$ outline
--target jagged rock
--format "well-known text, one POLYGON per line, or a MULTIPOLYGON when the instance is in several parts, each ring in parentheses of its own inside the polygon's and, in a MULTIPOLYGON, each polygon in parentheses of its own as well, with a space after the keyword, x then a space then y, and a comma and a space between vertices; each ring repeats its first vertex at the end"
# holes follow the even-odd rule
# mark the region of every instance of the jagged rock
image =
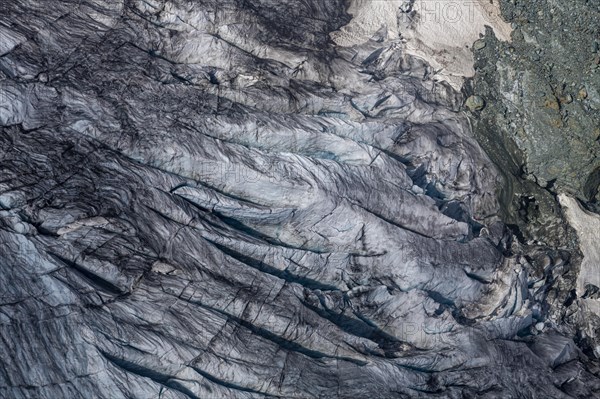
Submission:
POLYGON ((479 96, 472 96, 468 97, 465 103, 466 107, 471 111, 478 111, 482 110, 485 106, 485 101, 479 96))
POLYGON ((484 40, 480 39, 476 41, 475 41, 473 45, 473 48, 478 51, 479 50, 481 50, 486 47, 486 43, 484 40))
POLYGON ((589 52, 600 32, 600 3, 583 0, 574 0, 568 4, 555 2, 519 0, 501 0, 501 9, 505 18, 521 32, 510 44, 495 40, 491 31, 485 41, 496 50, 477 52, 475 85, 479 95, 497 100, 483 111, 481 129, 486 129, 495 137, 500 137, 503 147, 512 148, 511 153, 518 153, 521 163, 526 165, 528 177, 543 187, 550 185, 554 191, 565 191, 587 201, 593 201, 599 185, 593 178, 600 167, 600 142, 596 140, 595 130, 600 124, 600 74, 593 64, 594 56, 589 52), (575 92, 579 101, 572 101, 575 92))

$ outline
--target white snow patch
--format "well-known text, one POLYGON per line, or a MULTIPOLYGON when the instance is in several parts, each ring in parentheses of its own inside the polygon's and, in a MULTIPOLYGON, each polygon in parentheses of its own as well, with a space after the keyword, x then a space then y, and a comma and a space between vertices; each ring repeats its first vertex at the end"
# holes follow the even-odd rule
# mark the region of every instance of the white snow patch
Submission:
POLYGON ((330 35, 336 44, 347 47, 362 44, 378 34, 389 40, 404 40, 406 51, 410 54, 426 59, 437 72, 436 76, 440 79, 448 81, 452 86, 458 89, 463 85, 464 77, 472 77, 474 73, 471 45, 485 30, 486 25, 492 27, 497 37, 504 41, 510 40, 511 26, 501 19, 497 1, 483 0, 415 0, 410 12, 401 12, 409 7, 409 0, 351 0, 349 12, 353 17, 350 23, 330 35))
MULTIPOLYGON (((587 211, 580 206, 576 199, 561 193, 558 198, 570 225, 576 230, 580 243, 580 249, 584 257, 582 261, 577 283, 576 290, 579 298, 585 293, 585 286, 590 283, 600 288, 600 215, 595 214, 587 211)), ((600 301, 593 299, 585 299, 584 301, 590 310, 600 315, 600 301)))

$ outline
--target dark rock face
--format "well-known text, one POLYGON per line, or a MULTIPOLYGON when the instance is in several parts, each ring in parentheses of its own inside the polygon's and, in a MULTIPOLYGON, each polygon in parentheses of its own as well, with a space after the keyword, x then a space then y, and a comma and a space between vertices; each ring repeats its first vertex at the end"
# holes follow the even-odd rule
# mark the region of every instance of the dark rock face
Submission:
POLYGON ((427 63, 404 55, 399 43, 373 41, 351 49, 332 46, 328 34, 349 21, 343 0, 275 1, 24 1, 5 3, 0 19, 0 177, 0 329, 1 343, 0 396, 10 398, 134 398, 481 397, 590 398, 600 391, 592 360, 578 348, 569 331, 547 317, 548 282, 569 271, 569 252, 522 246, 500 220, 499 173, 472 136, 467 118, 457 111, 464 98, 446 85, 431 80, 427 63))
MULTIPOLYGON (((584 248, 587 237, 576 237, 566 220, 563 207, 556 198, 567 193, 578 199, 582 208, 596 213, 600 212, 598 192, 600 181, 600 111, 597 93, 600 87, 599 3, 582 0, 568 2, 548 1, 500 1, 504 17, 514 28, 511 43, 498 42, 490 30, 483 40, 486 45, 475 52, 477 73, 466 93, 473 91, 482 96, 494 99, 485 110, 471 114, 475 135, 492 160, 498 165, 504 182, 500 197, 502 219, 519 232, 522 243, 570 252, 571 266, 561 277, 552 279, 547 305, 554 317, 564 328, 571 329, 582 350, 594 357, 600 356, 600 312, 587 310, 586 301, 598 303, 594 294, 598 285, 597 280, 586 289, 576 287, 575 280, 585 281, 587 264, 595 263, 589 251, 596 251, 598 234, 593 214, 575 224, 586 227, 593 243, 584 248)), ((599 274, 595 264, 590 270, 592 274, 599 274)))
POLYGON ((480 94, 492 96, 496 100, 492 107, 483 111, 481 119, 504 145, 518 148, 519 158, 517 162, 523 176, 550 191, 564 190, 588 202, 597 210, 598 192, 600 181, 600 27, 600 3, 584 0, 565 1, 503 1, 501 3, 504 17, 515 27, 511 43, 498 43, 491 35, 485 39, 491 44, 477 53, 475 86, 480 94))

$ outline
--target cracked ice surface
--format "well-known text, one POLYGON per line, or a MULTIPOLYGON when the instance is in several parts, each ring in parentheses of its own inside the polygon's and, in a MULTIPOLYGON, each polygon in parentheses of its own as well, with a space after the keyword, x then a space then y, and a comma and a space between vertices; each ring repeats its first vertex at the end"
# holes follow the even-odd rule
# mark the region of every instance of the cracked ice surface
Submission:
POLYGON ((563 381, 593 381, 578 361, 571 341, 562 337, 530 344, 512 338, 533 323, 525 259, 511 252, 511 235, 497 217, 497 171, 472 137, 467 120, 457 111, 462 98, 447 84, 433 81, 429 65, 406 54, 399 40, 370 41, 344 48, 333 45, 328 36, 351 21, 341 0, 279 1, 114 1, 23 1, 3 3, 0 69, 1 176, 0 189, 0 334, 2 341, 0 396, 14 398, 100 398, 419 397, 509 397, 523 392, 542 397, 570 397, 561 389, 563 381))

